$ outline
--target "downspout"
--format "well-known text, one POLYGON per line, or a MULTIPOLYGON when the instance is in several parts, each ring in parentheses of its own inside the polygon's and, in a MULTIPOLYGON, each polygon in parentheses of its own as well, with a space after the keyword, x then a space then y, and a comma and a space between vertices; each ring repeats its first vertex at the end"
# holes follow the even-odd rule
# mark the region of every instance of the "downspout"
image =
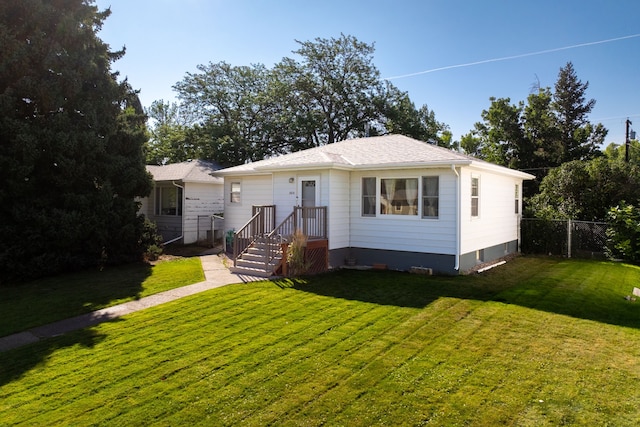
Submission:
POLYGON ((461 181, 459 173, 456 169, 454 164, 451 164, 451 170, 455 173, 456 177, 456 238, 456 242, 455 261, 454 270, 459 271, 460 267, 460 251, 461 243, 460 245, 461 227, 461 201, 460 197, 461 193, 461 181))
POLYGON ((172 181, 172 184, 176 187, 180 188, 183 192, 182 197, 182 207, 183 211, 181 217, 181 235, 178 237, 170 240, 166 242, 163 242, 163 246, 174 242, 184 238, 184 220, 185 196, 185 192, 184 187, 180 185, 175 183, 175 181, 172 181))

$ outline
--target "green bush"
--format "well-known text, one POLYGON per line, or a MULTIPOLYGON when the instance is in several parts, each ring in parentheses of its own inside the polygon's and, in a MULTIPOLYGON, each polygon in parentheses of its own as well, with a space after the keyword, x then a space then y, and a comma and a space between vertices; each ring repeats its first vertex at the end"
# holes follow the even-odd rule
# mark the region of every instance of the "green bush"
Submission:
POLYGON ((623 201, 617 206, 610 209, 607 216, 609 227, 607 231, 607 255, 611 258, 622 259, 636 263, 640 261, 640 209, 623 201))
POLYGON ((156 260, 163 253, 162 242, 162 238, 158 233, 156 223, 141 215, 142 223, 142 229, 141 238, 139 242, 141 248, 144 252, 144 258, 148 260, 156 260))

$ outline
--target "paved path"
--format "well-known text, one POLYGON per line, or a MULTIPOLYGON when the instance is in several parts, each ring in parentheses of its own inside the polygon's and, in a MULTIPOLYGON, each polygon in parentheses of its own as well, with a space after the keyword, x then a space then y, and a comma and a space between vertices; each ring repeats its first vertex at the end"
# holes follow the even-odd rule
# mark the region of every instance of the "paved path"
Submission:
POLYGON ((106 308, 46 325, 33 328, 29 330, 0 338, 0 353, 45 339, 88 327, 117 318, 121 316, 211 289, 234 283, 243 283, 265 279, 256 277, 231 273, 223 263, 224 255, 208 254, 200 257, 205 276, 205 281, 156 294, 136 300, 106 308))

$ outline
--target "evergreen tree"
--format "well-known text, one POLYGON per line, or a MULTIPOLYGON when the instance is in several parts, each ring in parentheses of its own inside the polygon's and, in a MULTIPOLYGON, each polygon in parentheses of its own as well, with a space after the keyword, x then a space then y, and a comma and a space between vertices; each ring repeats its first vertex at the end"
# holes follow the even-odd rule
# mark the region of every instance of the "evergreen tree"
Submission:
POLYGON ((561 68, 553 94, 549 88, 537 89, 537 93, 530 94, 526 103, 511 104, 509 98, 490 98, 491 104, 488 110, 484 110, 481 114, 483 121, 476 123, 471 133, 465 136, 462 146, 469 154, 474 153, 484 159, 495 163, 529 171, 534 171, 542 177, 548 169, 573 160, 588 160, 600 155, 599 147, 608 133, 602 124, 593 125, 588 120, 588 115, 595 104, 595 100, 584 100, 589 83, 583 83, 577 78, 573 65, 569 62, 565 67, 561 68))
POLYGON ((143 218, 138 217, 135 197, 147 195, 150 190, 150 179, 144 168, 143 145, 147 138, 144 115, 136 94, 126 81, 118 82, 118 74, 111 71, 111 63, 123 55, 125 51, 113 52, 96 35, 110 11, 99 12, 90 0, 49 1, 43 0, 23 0, 15 2, 0 2, 0 177, 0 269, 3 273, 0 281, 7 282, 116 260, 131 259, 140 255, 143 218))
POLYGON ((553 96, 552 108, 555 112, 562 152, 562 162, 574 160, 581 160, 593 158, 599 154, 599 147, 604 141, 607 131, 601 124, 594 126, 588 121, 588 115, 595 105, 595 99, 586 100, 585 96, 589 83, 583 83, 578 79, 572 63, 568 62, 559 72, 553 96))

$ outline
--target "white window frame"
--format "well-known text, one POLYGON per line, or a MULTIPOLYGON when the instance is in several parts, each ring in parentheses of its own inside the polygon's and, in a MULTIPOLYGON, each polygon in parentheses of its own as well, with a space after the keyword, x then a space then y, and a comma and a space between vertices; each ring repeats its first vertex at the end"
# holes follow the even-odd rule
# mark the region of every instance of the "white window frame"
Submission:
POLYGON ((240 181, 232 181, 231 183, 230 181, 229 194, 230 198, 229 199, 229 203, 232 204, 241 204, 242 200, 242 182, 240 181), (238 186, 237 187, 237 191, 234 191, 234 185, 238 186), (234 196, 237 196, 237 200, 234 200, 234 196))
POLYGON ((378 208, 377 209, 378 204, 377 200, 378 196, 378 178, 366 176, 361 178, 361 217, 376 217, 378 208), (373 195, 365 194, 365 180, 373 180, 374 182, 373 195), (365 213, 365 198, 367 198, 370 202, 373 207, 373 213, 365 213))
POLYGON ((480 187, 481 187, 480 177, 472 174, 470 185, 470 214, 471 218, 480 218, 480 203, 481 191, 480 187), (474 196, 474 181, 476 181, 476 193, 474 196), (474 210, 474 199, 475 201, 475 213, 474 210))
MULTIPOLYGON (((413 176, 411 177, 379 177, 380 183, 378 187, 378 193, 380 200, 380 205, 382 202, 382 192, 383 180, 388 180, 403 181, 412 180, 416 182, 415 213, 402 213, 404 210, 403 206, 392 205, 392 201, 388 201, 389 205, 389 209, 384 213, 380 212, 381 217, 391 217, 398 218, 402 217, 407 218, 420 218, 420 208, 419 204, 420 200, 420 180, 418 176, 413 176)), ((413 205, 409 205, 409 201, 406 201, 408 207, 413 205)), ((394 201, 396 199, 397 194, 394 194, 394 201)))
POLYGON ((440 203, 440 175, 433 175, 431 176, 422 176, 421 183, 421 199, 422 203, 420 207, 421 211, 421 219, 439 219, 440 203), (428 198, 435 199, 437 202, 436 215, 432 216, 426 215, 424 210, 425 204, 425 200, 428 198), (429 196, 425 194, 426 184, 427 179, 437 179, 437 194, 434 196, 429 196))

